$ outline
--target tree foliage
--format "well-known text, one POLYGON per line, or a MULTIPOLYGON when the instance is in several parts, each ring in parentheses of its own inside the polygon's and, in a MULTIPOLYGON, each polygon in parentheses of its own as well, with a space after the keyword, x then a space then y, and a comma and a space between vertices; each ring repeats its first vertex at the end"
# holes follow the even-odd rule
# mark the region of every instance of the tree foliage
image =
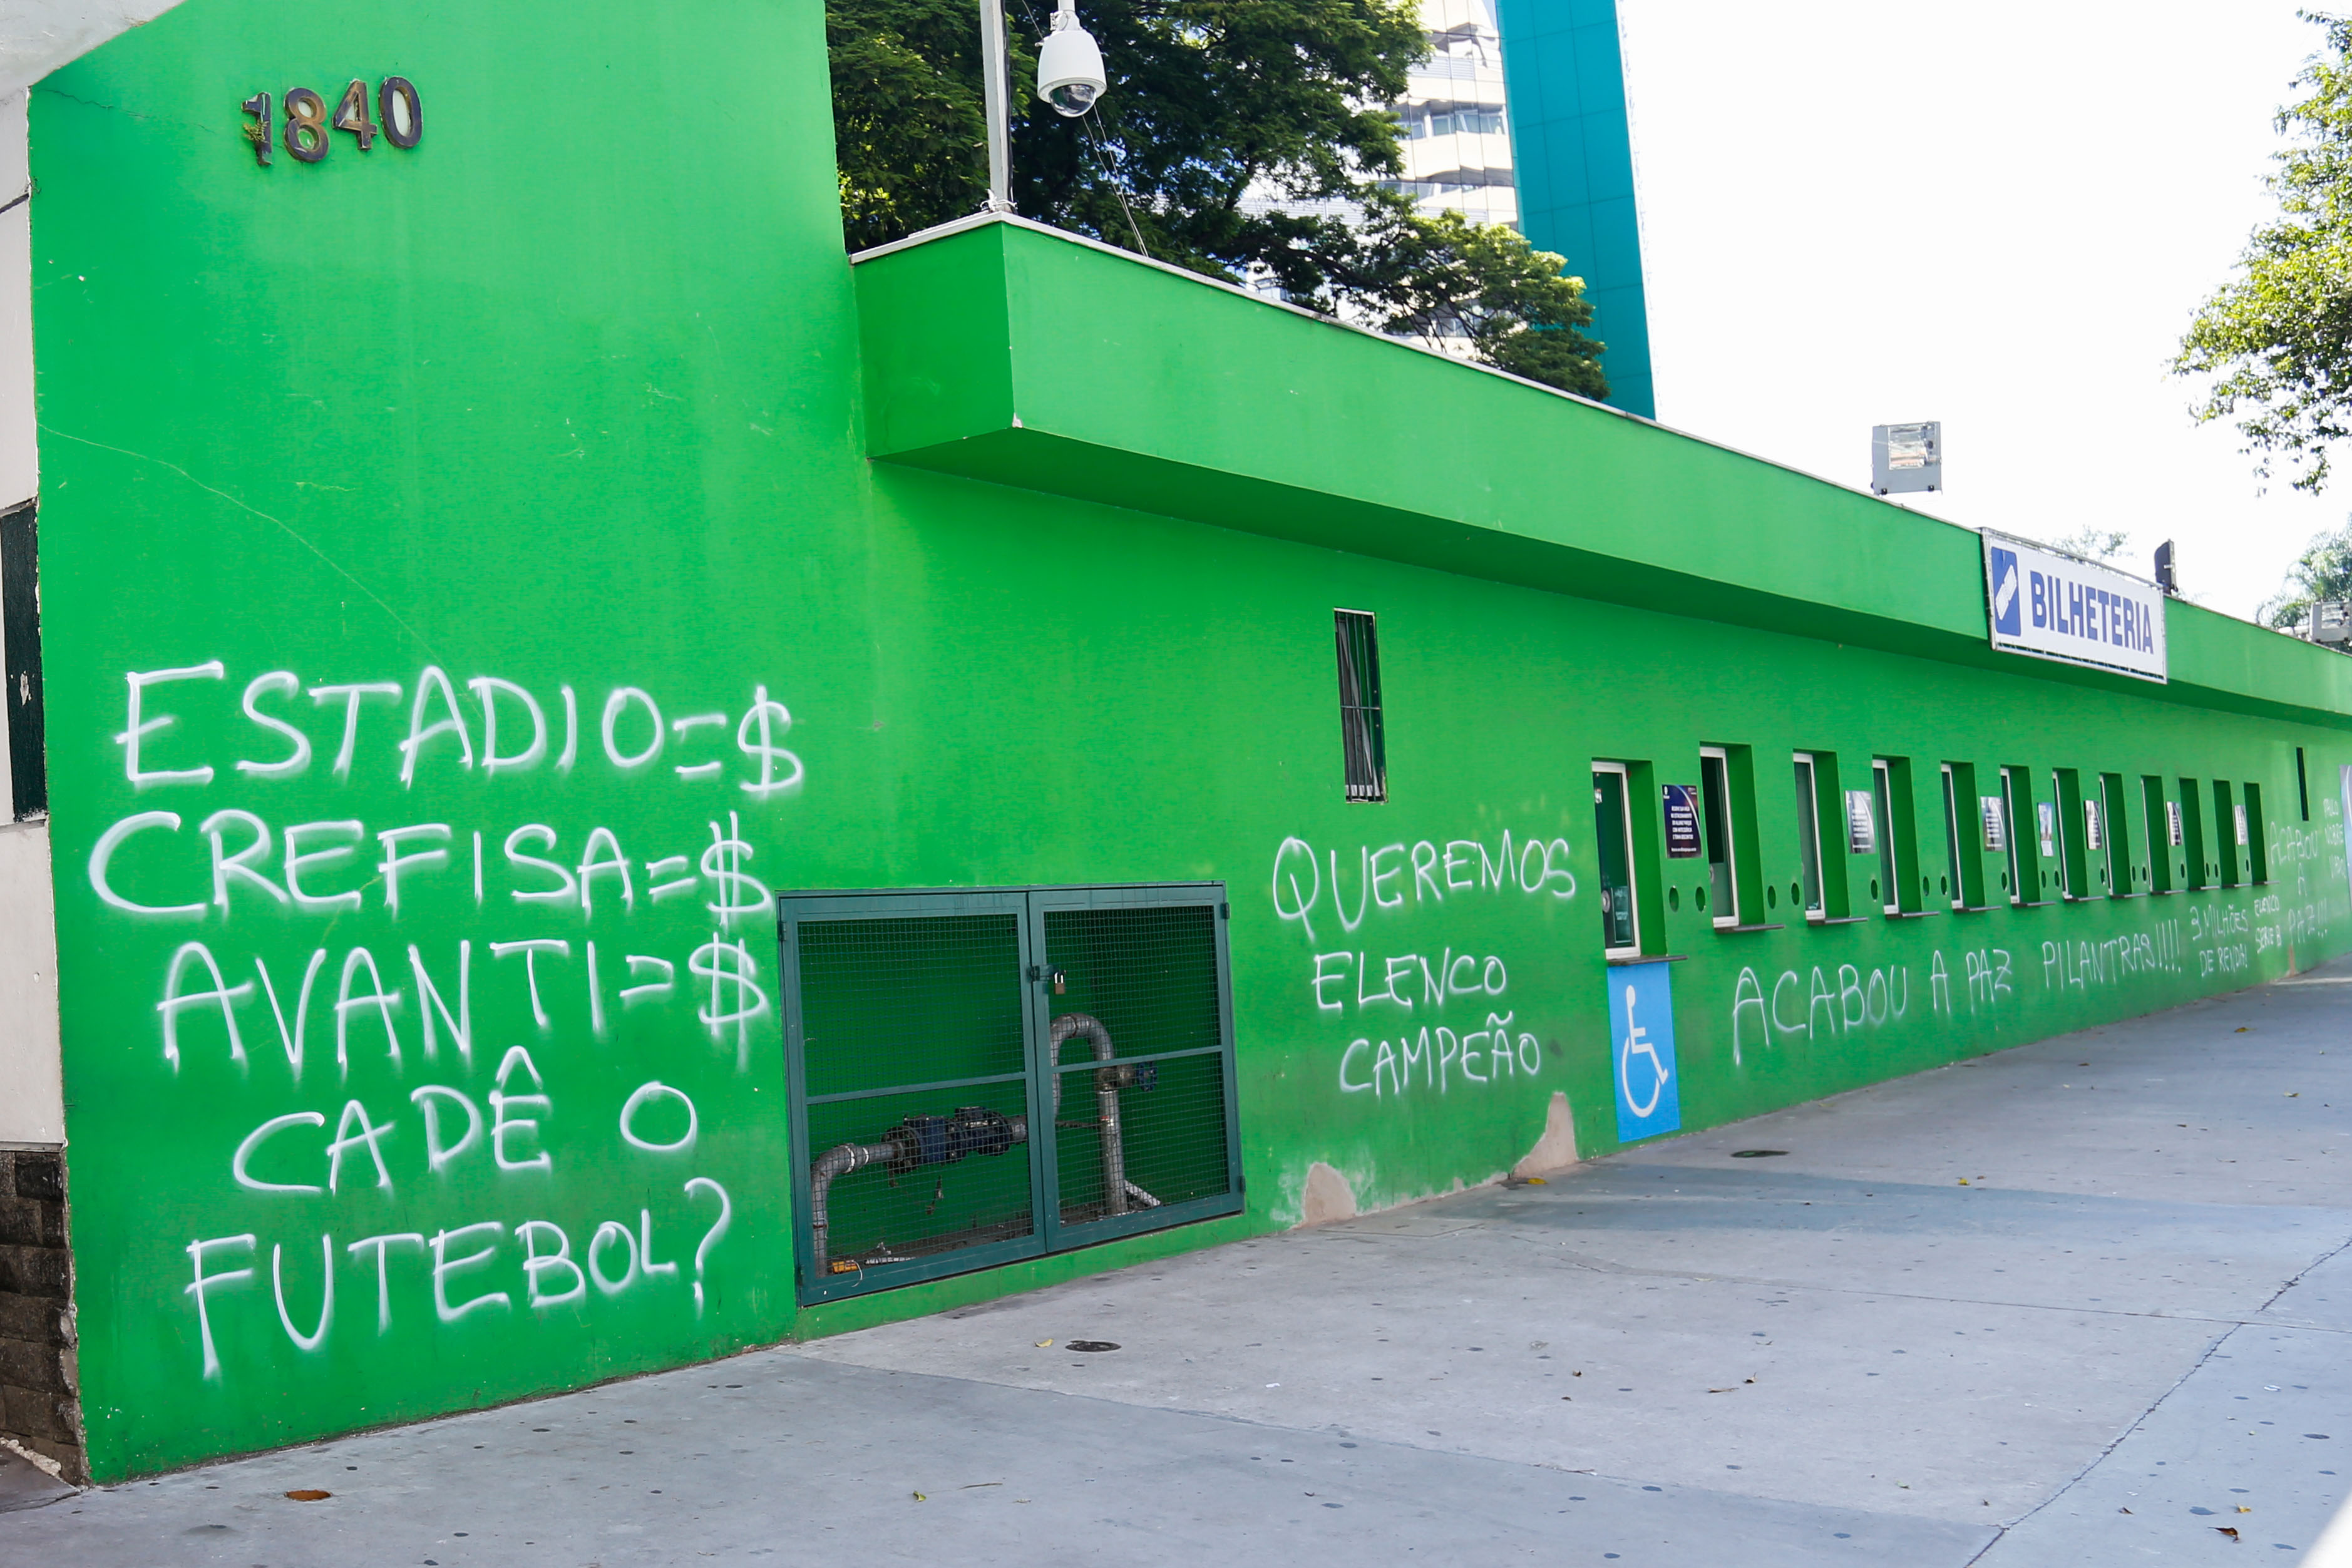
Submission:
POLYGON ((2129 535, 2125 531, 2095 525, 2087 525, 2053 542, 2055 549, 2083 559, 2092 561, 2107 561, 2123 553, 2129 544, 2129 535))
POLYGON ((1360 247, 1365 261, 1341 278, 1337 293, 1386 333, 1419 338, 1432 347, 1450 350, 1463 344, 1473 357, 1507 371, 1595 399, 1606 398, 1609 389, 1598 360, 1605 346, 1582 333, 1594 313, 1580 278, 1567 275, 1562 256, 1538 250, 1507 225, 1475 224, 1454 212, 1423 218, 1394 193, 1378 190, 1368 195, 1360 247))
POLYGON ((2278 111, 2277 131, 2294 139, 2267 183, 2280 202, 2279 218, 2256 229, 2241 261, 2241 273, 2202 305, 2174 364, 2175 373, 2213 378, 2193 411, 2200 423, 2235 416, 2263 476, 2282 460, 2292 469, 2294 487, 2317 492, 2330 476, 2329 446, 2352 430, 2352 19, 2305 12, 2302 16, 2325 29, 2325 46, 2294 80, 2308 95, 2278 111))
POLYGON ((2315 537, 2289 570, 2281 591, 2263 605, 2257 614, 2263 622, 2276 628, 2290 628, 2304 622, 2313 603, 2324 601, 2352 601, 2352 523, 2343 528, 2315 537))
MULTIPOLYGON (((1012 69, 1013 204, 1020 214, 1226 281, 1267 281, 1287 299, 1468 353, 1513 372, 1593 397, 1606 396, 1581 282, 1507 227, 1422 217, 1378 180, 1401 169, 1397 122, 1378 106, 1403 95, 1408 68, 1428 49, 1413 0, 1085 0, 1082 20, 1101 44, 1111 82, 1091 116, 1066 120, 1034 96, 1035 47, 1050 22, 1052 0, 1007 0, 1012 69)), ((860 250, 979 210, 987 190, 977 0, 827 0, 835 113, 846 245, 860 250)))

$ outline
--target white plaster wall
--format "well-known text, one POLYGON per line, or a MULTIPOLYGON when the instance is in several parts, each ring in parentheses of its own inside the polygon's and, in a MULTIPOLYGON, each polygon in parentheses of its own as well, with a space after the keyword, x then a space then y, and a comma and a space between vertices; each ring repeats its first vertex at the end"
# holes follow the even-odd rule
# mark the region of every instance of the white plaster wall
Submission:
POLYGON ((61 1144, 65 1141, 55 928, 47 823, 0 824, 0 1144, 61 1144))
POLYGON ((0 96, 18 96, 47 74, 114 37, 173 7, 180 0, 0 0, 0 96))
MULTIPOLYGON (((34 497, 37 487, 37 458, 31 329, 30 200, 17 201, 28 192, 26 92, 0 90, 0 204, 18 203, 0 215, 0 510, 34 497)), ((14 0, 0 0, 1 11, 14 0)))
MULTIPOLYGON (((17 201, 28 192, 26 93, 0 96, 0 204, 17 204, 0 214, 0 511, 37 497, 37 456, 31 328, 30 200, 17 201)), ((0 705, 0 824, 11 820, 12 788, 6 736, 7 710, 0 705)), ((16 911, 0 900, 0 925, 15 920, 16 911)), ((5 1027, 5 1014, 0 1014, 0 1030, 5 1027)), ((14 1, 0 0, 0 10, 14 1)))
MULTIPOLYGON (((0 1143, 58 1144, 64 1139, 54 911, 47 822, 0 822, 0 1143)), ((29 201, 0 214, 0 508, 34 497, 37 482, 31 341, 29 201)), ((26 93, 0 85, 0 204, 13 201, 27 190, 26 93)), ((5 734, 0 734, 0 818, 10 798, 5 734)), ((0 11, 13 18, 19 0, 0 0, 0 11)))

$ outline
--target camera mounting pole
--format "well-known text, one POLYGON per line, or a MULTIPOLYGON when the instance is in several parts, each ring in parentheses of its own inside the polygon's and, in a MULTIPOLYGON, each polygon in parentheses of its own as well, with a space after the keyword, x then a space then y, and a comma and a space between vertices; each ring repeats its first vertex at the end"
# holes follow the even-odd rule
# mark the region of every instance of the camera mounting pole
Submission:
POLYGON ((1009 103, 1009 69, 1003 0, 980 0, 985 115, 988 144, 989 190, 983 211, 1009 214, 1013 211, 1010 194, 1009 103))

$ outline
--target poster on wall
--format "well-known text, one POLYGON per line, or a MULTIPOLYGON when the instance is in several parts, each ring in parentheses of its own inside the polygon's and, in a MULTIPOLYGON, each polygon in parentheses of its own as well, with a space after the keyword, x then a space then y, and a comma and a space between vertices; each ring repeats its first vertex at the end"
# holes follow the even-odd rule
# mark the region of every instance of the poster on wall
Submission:
POLYGON ((1697 805, 1697 789, 1696 786, 1669 784, 1663 787, 1666 852, 1668 858, 1696 858, 1703 852, 1697 805))
POLYGON ((1982 535, 1990 639, 1992 647, 2004 652, 2100 667, 2161 684, 2168 679, 2165 593, 2155 584, 2107 567, 2080 560, 2027 541, 1985 530, 1982 535))
POLYGON ((2039 852, 2044 859, 2056 855, 2056 807, 2052 801, 2039 801, 2036 805, 2038 825, 2039 852))
POLYGON ((1982 824, 1982 848, 1988 852, 2000 852, 2007 848, 2006 821, 2003 801, 2000 796, 1980 796, 1979 800, 1979 812, 1982 824))
POLYGON ((1627 1143, 1680 1130, 1678 1082, 1676 1077, 1670 963, 1656 962, 1612 967, 1608 972, 1619 1138, 1627 1143))
POLYGON ((1860 856, 1876 852, 1873 796, 1870 790, 1855 789, 1844 791, 1848 823, 1848 844, 1850 852, 1860 856))

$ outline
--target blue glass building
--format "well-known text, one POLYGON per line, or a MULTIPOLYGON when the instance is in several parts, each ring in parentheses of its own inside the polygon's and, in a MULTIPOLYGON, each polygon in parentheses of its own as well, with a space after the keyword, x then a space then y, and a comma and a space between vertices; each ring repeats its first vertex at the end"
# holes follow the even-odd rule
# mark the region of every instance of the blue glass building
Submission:
POLYGON ((1597 314, 1591 331, 1608 345, 1602 362, 1612 387, 1611 403, 1650 418, 1655 408, 1629 123, 1616 0, 1496 0, 1521 230, 1537 247, 1563 255, 1570 271, 1584 277, 1597 314))

